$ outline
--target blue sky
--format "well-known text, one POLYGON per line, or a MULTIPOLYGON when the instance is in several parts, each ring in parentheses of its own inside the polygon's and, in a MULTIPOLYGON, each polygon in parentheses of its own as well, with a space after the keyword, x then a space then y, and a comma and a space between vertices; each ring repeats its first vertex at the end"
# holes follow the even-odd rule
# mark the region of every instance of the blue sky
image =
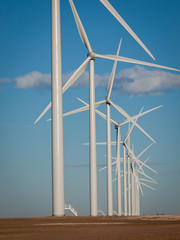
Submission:
MULTIPOLYGON (((0 0, 0 67, 0 102, 1 106, 0 127, 0 217, 22 217, 45 216, 51 215, 51 123, 46 121, 51 115, 50 110, 35 127, 34 121, 51 100, 50 80, 51 66, 51 33, 50 0, 5 0, 0 0)), ((144 160, 150 155, 149 165, 158 171, 158 176, 146 170, 149 175, 157 180, 156 191, 144 188, 144 197, 141 197, 141 214, 163 213, 170 214, 180 214, 180 191, 177 186, 180 180, 179 138, 180 132, 179 124, 180 120, 180 76, 177 72, 141 67, 125 63, 118 63, 112 96, 112 100, 119 105, 131 115, 137 114, 143 105, 145 111, 161 104, 163 107, 138 120, 139 124, 157 141, 140 160, 144 160)), ((180 41, 180 4, 179 0, 154 0, 147 2, 140 0, 135 1, 130 0, 109 1, 152 53, 159 64, 179 69, 180 41)), ((89 164, 88 147, 82 145, 89 139, 89 127, 88 112, 64 118, 65 189, 65 202, 73 205, 80 215, 89 215, 89 164)), ((123 28, 98 0, 87 1, 79 0, 73 0, 83 24, 92 47, 98 53, 115 55, 121 36, 123 40, 120 55, 144 61, 154 62, 147 54, 123 28)), ((64 83, 75 69, 85 60, 87 52, 80 39, 68 1, 61 1, 62 49, 62 62, 63 78, 64 83)), ((84 105, 75 98, 79 97, 88 102, 88 67, 84 74, 63 96, 63 103, 64 113, 84 105)), ((96 85, 96 101, 105 99, 108 79, 112 69, 113 61, 95 59, 96 85)), ((98 207, 106 213, 106 172, 98 172, 98 207)), ((131 141, 134 145, 136 156, 151 142, 139 130, 134 129, 131 141)), ((105 141, 106 136, 105 121, 97 115, 97 141, 105 141)), ((105 164, 106 147, 97 147, 97 158, 98 168, 105 164)), ((111 117, 120 123, 124 118, 112 108, 111 117)), ((113 207, 116 211, 116 181, 113 185, 113 207)), ((112 140, 116 140, 114 126, 112 126, 112 140)), ((122 136, 127 132, 126 126, 122 131, 122 136)), ((115 156, 115 148, 112 147, 112 155, 115 156)), ((100 108, 105 114, 105 106, 100 108)))

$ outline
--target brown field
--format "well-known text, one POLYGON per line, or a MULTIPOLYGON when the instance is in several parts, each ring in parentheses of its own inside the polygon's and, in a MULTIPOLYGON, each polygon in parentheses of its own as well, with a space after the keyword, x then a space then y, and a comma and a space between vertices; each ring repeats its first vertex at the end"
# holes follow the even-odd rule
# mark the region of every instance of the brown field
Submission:
POLYGON ((39 239, 48 240, 118 240, 116 239, 125 240, 133 239, 138 240, 150 239, 161 240, 165 240, 169 239, 173 240, 180 239, 180 215, 164 215, 162 216, 159 215, 155 216, 126 217, 115 217, 117 216, 109 217, 54 217, 34 218, 4 219, 0 219, 0 239, 11 240, 13 239, 18 240, 26 239, 24 240, 41 240, 39 239))

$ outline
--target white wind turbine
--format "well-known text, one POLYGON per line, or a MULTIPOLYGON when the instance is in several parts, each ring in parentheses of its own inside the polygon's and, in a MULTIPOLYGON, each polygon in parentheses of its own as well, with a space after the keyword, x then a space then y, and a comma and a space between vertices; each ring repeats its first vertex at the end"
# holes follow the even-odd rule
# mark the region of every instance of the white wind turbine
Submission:
MULTIPOLYGON (((136 168, 133 164, 132 175, 132 215, 140 215, 140 195, 139 188, 141 191, 143 197, 144 194, 141 188, 141 184, 142 185, 153 190, 157 190, 152 187, 142 182, 144 181, 151 182, 149 183, 157 184, 157 182, 148 176, 143 174, 143 172, 138 169, 136 164, 136 168), (145 179, 139 178, 139 174, 141 174, 146 177, 152 179, 152 180, 145 179)), ((148 160, 147 158, 146 162, 148 160)), ((133 163, 134 165, 134 162, 133 163)))
MULTIPOLYGON (((121 215, 121 186, 120 167, 120 128, 124 125, 132 120, 134 120, 134 123, 128 132, 126 137, 124 141, 126 141, 132 130, 134 126, 135 123, 136 125, 136 120, 140 117, 148 113, 161 107, 163 105, 159 106, 144 112, 140 112, 140 113, 132 117, 131 117, 126 113, 128 117, 127 118, 124 122, 120 123, 118 123, 115 121, 111 119, 110 118, 110 122, 114 124, 116 128, 117 132, 117 141, 115 142, 111 142, 111 140, 107 139, 107 142, 103 143, 97 143, 98 145, 102 145, 107 144, 108 140, 112 146, 113 143, 117 145, 117 162, 116 160, 117 166, 117 182, 118 204, 118 209, 117 214, 120 215, 121 215)), ((79 100, 87 106, 77 109, 65 114, 66 116, 69 115, 81 112, 89 109, 89 104, 88 104, 84 101, 78 98, 78 100, 79 100)), ((96 113, 106 120, 107 120, 107 115, 103 114, 103 113, 96 109, 95 108, 96 113)), ((138 125, 137 125, 143 133, 147 136, 152 140, 152 138, 138 125)), ((103 104, 104 102, 105 101, 101 101, 95 104, 95 105, 99 106, 103 104)), ((126 189, 126 184, 125 182, 124 188, 126 189)), ((112 181, 112 174, 111 176, 111 183, 112 181)), ((112 168, 111 166, 111 170, 112 172, 112 168)), ((125 112, 124 109, 123 112, 125 112)), ((111 156, 110 160, 112 158, 111 156)), ((108 164, 107 167, 108 169, 108 164)), ((109 193, 108 196, 109 198, 109 193)), ((126 203, 126 198, 125 201, 126 203)))
MULTIPOLYGON (((118 207, 117 214, 120 215, 121 215, 122 212, 121 207, 121 178, 120 171, 121 173, 120 166, 120 127, 129 122, 129 120, 127 119, 122 123, 118 123, 111 119, 110 118, 111 123, 115 124, 115 126, 117 130, 117 141, 115 142, 111 142, 111 146, 112 144, 116 144, 117 146, 117 156, 116 160, 112 165, 116 163, 117 167, 117 198, 118 207)), ((127 215, 127 203, 126 188, 127 190, 126 181, 126 159, 125 159, 124 160, 124 175, 123 173, 124 179, 124 210, 125 208, 124 214, 127 215)), ((67 113, 68 115, 76 113, 89 109, 89 105, 84 101, 80 99, 79 100, 87 106, 75 110, 71 112, 67 113)), ((144 112, 140 112, 139 114, 132 117, 135 122, 137 121, 138 117, 142 116, 152 111, 161 107, 163 106, 159 106, 157 107, 144 112)), ((131 132, 132 132, 134 125, 134 123, 129 130, 123 142, 124 143, 126 142, 129 137, 131 132)), ((106 120, 107 118, 107 116, 98 110, 96 108, 96 113, 97 113, 106 120)), ((128 170, 128 193, 130 196, 130 182, 129 177, 130 175, 128 170)), ((149 146, 138 155, 139 158, 152 144, 149 146)), ((130 213, 130 197, 129 195, 128 200, 128 209, 130 213)), ((96 143, 99 145, 103 145, 108 143, 96 143)), ((107 168, 105 167, 101 169, 100 170, 107 168)), ((124 151, 124 158, 125 158, 125 153, 124 151)), ((125 151, 125 147, 124 150, 125 151)))
MULTIPOLYGON (((61 191, 58 186, 55 188, 61 202, 64 197, 64 172, 63 168, 64 163, 63 158, 63 135, 62 112, 62 91, 57 83, 57 79, 62 76, 61 69, 61 65, 57 68, 58 64, 61 63, 60 50, 60 24, 60 16, 59 9, 60 7, 59 0, 52 0, 52 12, 56 18, 56 22, 52 17, 52 32, 54 27, 56 27, 56 32, 59 40, 56 39, 53 45, 53 37, 52 39, 52 46, 59 46, 58 51, 54 51, 55 48, 51 47, 55 55, 52 66, 56 66, 52 72, 56 76, 56 84, 54 84, 52 79, 52 98, 54 103, 52 114, 53 124, 53 136, 57 137, 53 138, 53 152, 57 154, 57 159, 62 159, 60 165, 59 160, 55 161, 53 159, 53 182, 59 182, 56 180, 60 177, 62 185, 60 186, 61 191), (60 59, 55 65, 55 60, 60 59), (61 134, 56 129, 60 129, 61 134), (60 93, 60 97, 56 96, 60 93), (60 172, 59 172, 58 168, 61 168, 60 172), (62 198, 60 196, 62 192, 62 198), (61 137, 59 139, 59 134, 61 137)), ((172 70, 179 71, 179 70, 159 65, 128 58, 115 56, 111 55, 105 55, 97 54, 92 50, 90 45, 86 34, 80 19, 78 15, 72 0, 69 0, 74 16, 79 33, 82 40, 84 44, 88 50, 88 57, 84 63, 84 67, 89 61, 90 67, 89 66, 90 84, 90 166, 91 170, 90 171, 91 185, 90 190, 91 194, 91 215, 96 216, 97 214, 97 186, 96 163, 96 149, 95 126, 95 97, 94 74, 94 58, 101 58, 120 61, 155 67, 172 70)), ((135 34, 108 2, 107 0, 101 0, 101 1, 126 29, 146 51, 150 53, 135 34)), ((42 117, 45 113, 51 106, 49 105, 43 112, 42 117)), ((85 68, 82 68, 79 72, 79 77, 81 74, 85 68)), ((111 101, 109 103, 113 104, 111 101)), ((57 215, 62 215, 61 213, 57 215)), ((54 36, 54 34, 51 35, 54 36)))
MULTIPOLYGON (((140 207, 139 193, 139 189, 140 189, 143 196, 143 192, 141 186, 142 185, 143 185, 153 190, 155 190, 155 189, 144 183, 141 181, 145 181, 149 182, 154 183, 156 184, 157 182, 146 174, 145 173, 142 168, 144 166, 155 173, 157 173, 156 171, 147 165, 146 164, 150 157, 149 157, 143 162, 139 160, 139 157, 153 144, 151 144, 146 148, 137 156, 134 155, 134 150, 132 150, 131 149, 129 145, 130 144, 126 145, 128 153, 128 154, 131 158, 132 159, 130 165, 131 163, 131 197, 131 204, 132 210, 131 215, 139 215, 140 207), (147 178, 146 179, 142 178, 139 178, 138 174, 140 174, 147 178)), ((134 149, 134 147, 132 148, 134 149)))
MULTIPOLYGON (((130 169, 130 164, 132 164, 132 162, 130 163, 131 154, 130 156, 128 149, 127 152, 127 156, 128 172, 128 215, 131 216, 132 214, 132 209, 131 207, 133 203, 134 205, 133 195, 130 190, 132 186, 132 191, 134 191, 134 187, 133 189, 132 185, 134 186, 133 180, 134 176, 132 175, 134 174, 133 169, 134 171, 136 170, 136 179, 138 179, 138 182, 135 187, 139 189, 140 185, 145 185, 147 187, 152 188, 142 182, 140 182, 140 180, 145 181, 151 182, 152 183, 156 183, 153 179, 146 175, 145 175, 143 170, 142 169, 143 164, 145 166, 146 166, 146 162, 150 159, 148 157, 147 160, 143 162, 141 166, 138 169, 134 169, 134 165, 131 165, 131 172, 130 169), (151 179, 152 180, 143 179, 138 177, 138 173, 142 174, 142 175, 151 179)), ((130 129, 129 127, 129 133, 126 137, 128 141, 127 144, 130 149, 130 134, 133 128, 133 124, 130 129)), ((151 147, 153 143, 152 143, 140 153, 137 157, 138 160, 139 158, 143 153, 149 149, 150 145, 151 147)), ((139 190, 137 190, 137 197, 139 193, 138 192, 139 190)), ((139 206, 139 204, 136 205, 139 206)))
MULTIPOLYGON (((127 198, 126 191, 128 188, 128 213, 130 216, 131 212, 131 207, 130 184, 130 178, 129 159, 129 154, 127 154, 128 160, 128 171, 126 171, 126 159, 125 144, 128 139, 128 143, 126 144, 130 145, 130 141, 129 138, 134 126, 134 123, 129 130, 123 142, 123 158, 124 166, 123 170, 124 184, 124 215, 127 215, 127 198), (127 189, 126 178, 126 173, 128 173, 128 187, 127 189)), ((118 202, 118 215, 121 215, 121 178, 120 171, 121 173, 120 166, 120 128, 124 123, 120 124, 118 124, 116 125, 117 133, 117 159, 113 164, 117 163, 117 182, 120 184, 117 184, 118 190, 117 188, 118 202)), ((150 110, 143 113, 140 112, 138 115, 134 116, 134 120, 137 121, 138 117, 142 116, 143 115, 160 107, 162 106, 160 106, 150 110)), ((152 145, 151 143, 147 148, 142 151, 138 156, 138 158, 152 145)), ((114 142, 111 142, 111 144, 113 143, 114 145, 114 142)), ((146 165, 144 162, 143 164, 146 166, 146 165)))

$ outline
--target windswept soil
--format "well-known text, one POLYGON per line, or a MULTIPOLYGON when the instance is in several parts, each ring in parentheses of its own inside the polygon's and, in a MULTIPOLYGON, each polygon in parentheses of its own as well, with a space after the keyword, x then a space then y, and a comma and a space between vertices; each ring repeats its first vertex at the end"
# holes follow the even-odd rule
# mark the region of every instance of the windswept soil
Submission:
POLYGON ((151 239, 160 240, 175 240, 180 239, 180 215, 167 215, 159 216, 161 215, 153 216, 124 217, 118 217, 114 216, 112 217, 55 217, 33 218, 5 219, 0 219, 0 239, 11 240, 32 240, 41 240, 39 239, 48 240, 118 240, 116 239, 124 240, 128 240, 132 239, 137 240, 153 240, 151 239))

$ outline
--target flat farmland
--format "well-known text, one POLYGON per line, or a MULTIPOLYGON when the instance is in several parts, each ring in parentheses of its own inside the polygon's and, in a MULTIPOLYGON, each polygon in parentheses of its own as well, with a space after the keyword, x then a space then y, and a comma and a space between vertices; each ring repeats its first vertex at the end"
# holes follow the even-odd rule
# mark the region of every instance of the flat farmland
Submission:
POLYGON ((10 240, 14 239, 19 240, 25 239, 26 240, 41 240, 39 239, 48 240, 96 240, 115 240, 119 239, 124 240, 128 240, 132 239, 139 240, 149 239, 162 240, 166 240, 170 239, 173 240, 180 239, 180 215, 155 215, 155 216, 121 217, 114 216, 112 217, 67 217, 69 216, 61 217, 54 217, 32 218, 18 218, 0 219, 0 239, 10 240))

